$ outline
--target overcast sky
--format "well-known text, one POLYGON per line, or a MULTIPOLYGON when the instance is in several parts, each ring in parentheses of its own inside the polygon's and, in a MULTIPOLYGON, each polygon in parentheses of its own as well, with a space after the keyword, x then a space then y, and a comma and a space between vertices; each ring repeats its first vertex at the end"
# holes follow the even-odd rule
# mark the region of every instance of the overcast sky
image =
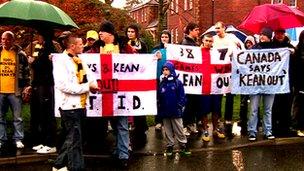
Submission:
POLYGON ((125 6, 126 0, 114 0, 112 4, 113 7, 119 8, 123 8, 125 6))
MULTIPOLYGON (((113 7, 119 8, 123 8, 125 6, 126 0, 114 0, 112 4, 113 7)), ((148 0, 143 0, 143 2, 146 2, 150 0, 148 0)))

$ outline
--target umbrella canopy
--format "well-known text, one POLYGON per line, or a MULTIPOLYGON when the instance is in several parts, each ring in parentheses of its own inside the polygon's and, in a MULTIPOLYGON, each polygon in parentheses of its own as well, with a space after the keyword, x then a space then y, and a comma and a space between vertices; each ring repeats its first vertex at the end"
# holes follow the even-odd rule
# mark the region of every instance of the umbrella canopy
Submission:
POLYGON ((284 4, 266 4, 254 7, 252 11, 247 15, 243 21, 239 26, 239 28, 240 28, 250 31, 254 33, 259 33, 262 28, 264 27, 268 27, 274 30, 282 29, 286 29, 296 27, 303 26, 304 24, 304 13, 294 8, 292 8, 284 4))
MULTIPOLYGON (((233 34, 239 39, 243 42, 244 42, 247 36, 246 34, 241 31, 237 29, 232 25, 228 25, 227 27, 226 25, 226 31, 227 33, 231 33, 233 34)), ((216 35, 215 28, 215 26, 213 26, 211 27, 202 34, 201 37, 205 35, 206 34, 216 35)))
POLYGON ((79 28, 70 17, 63 11, 57 7, 48 3, 40 1, 30 0, 13 0, 8 2, 7 2, 0 5, 0 25, 22 25, 31 27, 36 28, 45 28, 49 29, 50 28, 79 28))

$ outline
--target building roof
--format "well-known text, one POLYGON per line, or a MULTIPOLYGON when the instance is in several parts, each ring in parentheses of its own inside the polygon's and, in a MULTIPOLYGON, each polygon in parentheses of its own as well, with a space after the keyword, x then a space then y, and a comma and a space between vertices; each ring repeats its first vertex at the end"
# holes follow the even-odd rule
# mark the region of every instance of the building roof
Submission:
POLYGON ((151 23, 150 22, 146 28, 148 28, 146 29, 157 27, 157 26, 159 22, 156 18, 155 21, 154 19, 151 23))
POLYGON ((157 6, 158 4, 159 3, 155 0, 151 0, 147 2, 142 4, 137 5, 130 10, 130 12, 132 12, 145 7, 148 6, 157 6))

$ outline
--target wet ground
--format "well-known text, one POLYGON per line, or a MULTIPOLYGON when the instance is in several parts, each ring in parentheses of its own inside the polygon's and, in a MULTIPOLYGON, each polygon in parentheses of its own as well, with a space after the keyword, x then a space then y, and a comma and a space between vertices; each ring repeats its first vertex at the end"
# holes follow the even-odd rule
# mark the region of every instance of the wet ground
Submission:
MULTIPOLYGON (((167 157, 163 155, 165 145, 165 141, 163 136, 163 132, 157 132, 151 127, 147 133, 147 143, 141 148, 134 149, 128 170, 145 170, 143 171, 155 170, 159 171, 166 170, 214 170, 218 171, 223 170, 265 170, 269 171, 276 170, 304 170, 304 138, 295 137, 287 138, 277 138, 274 140, 263 140, 262 134, 258 136, 258 141, 254 142, 248 142, 247 137, 242 137, 238 136, 231 139, 213 139, 208 143, 202 143, 200 135, 194 135, 189 138, 189 143, 192 154, 191 156, 181 156, 178 152, 178 147, 175 147, 175 155, 172 157, 167 157)), ((12 147, 8 147, 6 151, 1 150, 0 157, 0 171, 47 171, 51 170, 52 162, 56 158, 56 154, 46 155, 41 155, 37 154, 28 147, 23 150, 17 151, 12 147)), ((111 151, 113 144, 113 135, 110 134, 107 140, 107 144, 101 145, 97 148, 87 149, 85 152, 86 166, 86 170, 90 171, 101 170, 117 170, 117 163, 111 159, 111 151)))
MULTIPOLYGON (((139 171, 144 170, 146 171, 151 170, 156 170, 160 171, 165 170, 209 170, 213 170, 217 171, 224 170, 259 170, 263 171, 284 170, 304 170, 304 144, 294 144, 292 145, 264 146, 242 148, 231 150, 224 150, 192 152, 194 153, 190 156, 182 156, 177 153, 172 157, 166 157, 162 155, 158 155, 154 156, 150 155, 145 156, 141 155, 134 156, 130 163, 129 170, 135 170, 139 171)), ((11 171, 47 171, 51 170, 51 164, 47 162, 39 162, 35 163, 14 165, 4 165, 0 166, 0 170, 11 171)), ((86 161, 87 169, 88 171, 109 170, 116 170, 116 163, 108 158, 91 158, 86 161)))

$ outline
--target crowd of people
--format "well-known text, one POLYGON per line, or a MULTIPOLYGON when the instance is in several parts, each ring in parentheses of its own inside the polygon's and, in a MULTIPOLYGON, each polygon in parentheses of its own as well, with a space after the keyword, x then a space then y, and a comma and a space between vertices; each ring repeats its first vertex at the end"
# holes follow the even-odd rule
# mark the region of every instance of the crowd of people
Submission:
MULTIPOLYGON (((9 30, 2 33, 0 50, 1 54, 0 63, 0 148, 4 147, 7 140, 5 115, 10 108, 12 110, 14 131, 12 138, 17 148, 24 148, 23 141, 24 137, 23 122, 21 111, 22 102, 30 102, 30 145, 37 153, 44 154, 59 152, 54 164, 53 170, 84 170, 83 146, 93 148, 105 143, 105 139, 110 129, 114 131, 116 138, 114 157, 122 167, 127 167, 131 149, 145 145, 147 140, 146 133, 148 128, 145 116, 136 116, 100 117, 96 118, 86 117, 86 100, 89 92, 100 91, 97 83, 92 76, 87 66, 77 55, 84 53, 98 53, 102 54, 117 53, 127 53, 131 54, 146 53, 154 53, 158 57, 157 70, 157 91, 158 113, 155 117, 155 131, 164 130, 167 144, 165 154, 171 156, 173 152, 175 139, 178 141, 181 153, 187 155, 191 154, 187 142, 187 136, 200 133, 204 142, 209 142, 211 138, 208 129, 208 114, 212 113, 211 119, 213 138, 233 138, 232 125, 233 107, 235 103, 233 94, 217 95, 199 95, 185 94, 183 85, 175 71, 174 65, 166 59, 166 50, 167 44, 172 43, 170 31, 165 30, 160 33, 160 44, 149 51, 146 44, 140 36, 140 28, 133 23, 127 27, 124 36, 119 36, 116 32, 113 23, 106 21, 102 22, 98 31, 88 30, 85 40, 69 31, 63 32, 55 42, 53 32, 49 30, 38 30, 37 40, 31 43, 23 50, 14 42, 15 34, 9 30), (57 68, 53 68, 51 53, 60 53, 64 54, 63 60, 57 68), (61 118, 61 134, 56 135, 57 127, 54 111, 59 109, 61 118), (226 100, 222 128, 219 123, 222 117, 222 99, 226 100), (59 105, 58 109, 54 109, 55 102, 54 95, 55 91, 62 97, 56 100, 59 105), (64 76, 59 78, 53 76, 53 74, 59 74, 64 76), (55 147, 59 144, 60 150, 55 147), (99 132, 98 136, 93 132, 99 132)), ((297 135, 304 136, 304 117, 303 113, 304 81, 301 77, 304 67, 304 31, 300 34, 298 46, 294 47, 283 29, 274 31, 268 28, 262 28, 258 40, 249 35, 243 43, 234 34, 225 32, 225 25, 222 21, 215 24, 216 35, 207 34, 200 36, 199 24, 189 22, 184 31, 185 35, 180 44, 200 47, 203 53, 208 53, 213 48, 229 47, 241 50, 248 49, 270 49, 286 47, 291 51, 289 66, 290 93, 282 94, 267 94, 241 95, 240 106, 240 120, 241 134, 248 137, 248 141, 257 141, 258 127, 263 124, 263 134, 265 138, 271 140, 277 137, 297 135), (262 99, 264 112, 260 112, 260 99, 262 99)))

